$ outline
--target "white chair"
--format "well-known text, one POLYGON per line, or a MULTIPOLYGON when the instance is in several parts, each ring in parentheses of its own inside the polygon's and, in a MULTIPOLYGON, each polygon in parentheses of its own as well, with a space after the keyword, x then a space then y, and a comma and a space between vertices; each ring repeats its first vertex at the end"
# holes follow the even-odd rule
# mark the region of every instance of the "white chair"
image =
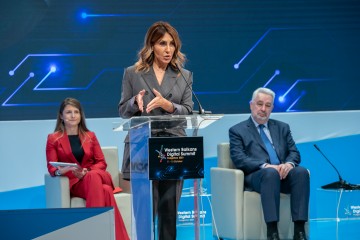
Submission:
MULTIPOLYGON (((217 148, 218 158, 218 166, 211 168, 211 184, 213 215, 213 236, 217 236, 221 239, 254 239, 258 240, 263 239, 267 239, 267 230, 263 215, 260 195, 256 192, 244 190, 244 175, 243 171, 235 168, 230 157, 229 143, 220 143, 217 148)), ((293 239, 293 225, 290 208, 290 194, 281 194, 280 199, 280 220, 278 224, 279 234, 280 239, 293 239)))
MULTIPOLYGON (((115 198, 116 202, 125 224, 127 231, 130 236, 131 232, 131 197, 129 183, 122 180, 121 174, 119 170, 119 164, 118 147, 102 147, 103 152, 107 163, 107 171, 112 175, 113 182, 116 187, 120 186, 123 190, 123 192, 115 194, 115 198)), ((69 180, 67 177, 63 176, 57 177, 52 177, 48 172, 45 176, 46 208, 70 208, 85 207, 86 201, 85 199, 77 197, 70 197, 69 180)))

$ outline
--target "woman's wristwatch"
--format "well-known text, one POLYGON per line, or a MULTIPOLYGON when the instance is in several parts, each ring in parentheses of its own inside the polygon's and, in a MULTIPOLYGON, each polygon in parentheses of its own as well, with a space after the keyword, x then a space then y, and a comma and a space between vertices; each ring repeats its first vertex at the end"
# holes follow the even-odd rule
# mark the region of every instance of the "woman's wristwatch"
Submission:
POLYGON ((55 176, 61 176, 62 175, 60 171, 58 170, 55 171, 55 176))

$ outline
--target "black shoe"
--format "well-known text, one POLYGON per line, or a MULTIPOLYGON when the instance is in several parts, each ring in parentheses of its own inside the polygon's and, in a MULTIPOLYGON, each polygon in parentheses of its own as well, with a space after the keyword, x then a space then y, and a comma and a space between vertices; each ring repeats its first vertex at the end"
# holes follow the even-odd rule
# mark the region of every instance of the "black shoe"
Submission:
POLYGON ((297 232, 299 233, 295 233, 293 239, 294 240, 307 240, 305 232, 297 232))
POLYGON ((272 233, 270 237, 269 235, 267 238, 267 240, 280 240, 278 233, 274 232, 276 233, 272 233))

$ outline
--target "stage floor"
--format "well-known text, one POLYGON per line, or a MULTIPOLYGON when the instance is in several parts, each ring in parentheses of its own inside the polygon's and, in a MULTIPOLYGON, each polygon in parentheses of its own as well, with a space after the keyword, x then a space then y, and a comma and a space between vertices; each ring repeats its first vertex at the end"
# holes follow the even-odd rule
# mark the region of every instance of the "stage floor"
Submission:
MULTIPOLYGON (((347 220, 343 219, 339 221, 335 219, 314 219, 310 220, 310 235, 309 240, 356 240, 360 239, 360 218, 352 218, 347 220)), ((193 227, 187 226, 178 226, 178 230, 177 239, 195 240, 194 230, 193 227)), ((200 235, 199 240, 217 240, 218 238, 212 235, 212 228, 211 224, 206 226, 201 226, 200 231, 200 235)))

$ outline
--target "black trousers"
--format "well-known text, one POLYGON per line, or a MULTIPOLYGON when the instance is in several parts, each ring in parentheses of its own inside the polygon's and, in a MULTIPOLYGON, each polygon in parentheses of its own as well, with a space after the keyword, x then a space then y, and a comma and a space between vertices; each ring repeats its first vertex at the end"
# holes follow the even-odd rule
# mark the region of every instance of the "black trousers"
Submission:
POLYGON ((153 181, 153 200, 154 220, 157 216, 157 220, 158 240, 176 240, 176 226, 178 205, 181 193, 180 187, 182 187, 182 181, 176 180, 163 180, 159 181, 153 181))

